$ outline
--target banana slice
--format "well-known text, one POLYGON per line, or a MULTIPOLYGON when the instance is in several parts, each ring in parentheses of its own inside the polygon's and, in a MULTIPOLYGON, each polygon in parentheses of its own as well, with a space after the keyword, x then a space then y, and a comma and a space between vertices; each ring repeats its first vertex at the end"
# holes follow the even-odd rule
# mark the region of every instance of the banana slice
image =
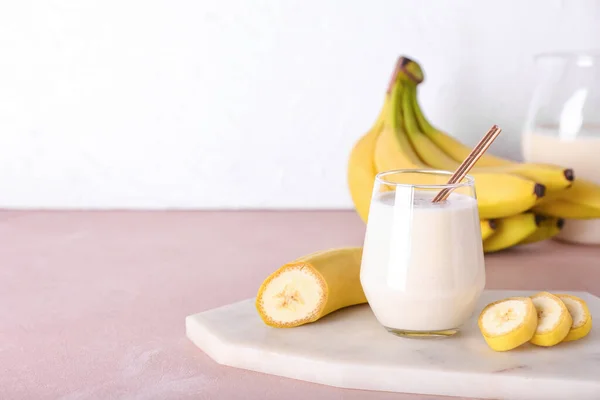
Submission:
POLYGON ((569 332, 563 341, 572 341, 580 339, 586 336, 591 331, 592 325, 592 318, 586 303, 582 299, 572 295, 562 294, 555 295, 560 298, 568 309, 573 321, 569 332))
POLYGON ((539 346, 553 346, 561 342, 568 334, 573 322, 572 318, 566 306, 561 299, 547 292, 541 292, 531 297, 536 309, 538 318, 538 322, 536 331, 530 342, 539 346))
POLYGON ((513 349, 529 341, 535 333, 537 324, 537 317, 535 308, 532 299, 525 297, 512 297, 489 304, 482 311, 479 317, 478 322, 479 327, 488 346, 497 351, 505 351, 513 349))

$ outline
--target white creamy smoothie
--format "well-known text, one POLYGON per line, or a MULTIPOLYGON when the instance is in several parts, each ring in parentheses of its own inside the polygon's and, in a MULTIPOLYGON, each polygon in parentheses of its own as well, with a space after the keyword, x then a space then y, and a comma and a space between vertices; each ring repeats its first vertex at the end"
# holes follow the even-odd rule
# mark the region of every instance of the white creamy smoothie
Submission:
POLYGON ((363 253, 360 279, 368 301, 377 319, 387 328, 412 331, 435 331, 457 328, 472 315, 477 301, 485 285, 485 272, 479 219, 476 200, 469 196, 453 192, 444 203, 431 203, 438 191, 410 190, 376 194, 371 203, 363 253))
MULTIPOLYGON (((568 168, 574 168, 575 179, 580 178, 600 184, 600 127, 585 127, 574 136, 566 135, 558 135, 558 127, 554 129, 540 129, 524 134, 522 140, 523 155, 526 162, 555 164, 568 168)), ((587 244, 600 244, 600 219, 580 220, 570 220, 566 221, 565 225, 556 238, 571 242, 587 244)))

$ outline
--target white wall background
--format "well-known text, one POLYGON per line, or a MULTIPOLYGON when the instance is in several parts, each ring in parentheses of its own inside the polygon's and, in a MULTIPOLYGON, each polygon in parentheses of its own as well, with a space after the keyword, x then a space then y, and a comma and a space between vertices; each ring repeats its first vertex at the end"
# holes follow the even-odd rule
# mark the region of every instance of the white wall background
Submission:
POLYGON ((600 2, 595 0, 428 1, 218 0, 39 1, 3 1, 0 6, 0 207, 101 208, 343 208, 352 206, 346 188, 346 159, 354 141, 369 128, 378 111, 389 75, 398 54, 414 57, 425 67, 426 79, 421 91, 425 110, 435 123, 471 145, 494 122, 505 128, 491 152, 520 158, 519 137, 535 74, 530 57, 540 50, 600 48, 600 2))

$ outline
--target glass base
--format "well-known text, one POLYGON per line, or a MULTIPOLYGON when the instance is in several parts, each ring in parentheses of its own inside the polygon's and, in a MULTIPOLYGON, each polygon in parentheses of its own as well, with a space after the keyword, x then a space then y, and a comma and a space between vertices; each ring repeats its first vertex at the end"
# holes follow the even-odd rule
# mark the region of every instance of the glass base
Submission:
POLYGON ((393 328, 385 327, 387 331, 395 335, 400 337, 419 338, 440 338, 453 336, 460 331, 457 329, 452 329, 433 331, 423 331, 405 330, 393 328))

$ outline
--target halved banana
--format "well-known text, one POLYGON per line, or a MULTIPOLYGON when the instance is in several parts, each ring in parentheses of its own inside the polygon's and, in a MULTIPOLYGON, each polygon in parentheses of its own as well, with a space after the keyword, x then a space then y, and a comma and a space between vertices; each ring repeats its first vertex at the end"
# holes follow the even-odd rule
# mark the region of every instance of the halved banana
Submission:
POLYGON ((562 341, 572 341, 580 339, 586 336, 591 331, 592 325, 592 317, 585 301, 578 297, 566 294, 556 294, 563 302, 567 308, 569 313, 571 316, 573 321, 568 334, 562 341))
POLYGON ((536 313, 535 307, 531 298, 525 297, 513 297, 497 301, 486 306, 482 311, 477 322, 487 344, 495 351, 505 351, 513 349, 529 341, 535 333, 538 319, 536 313))
POLYGON ((272 327, 283 328, 294 327, 313 322, 341 308, 363 303, 367 301, 360 282, 360 270, 362 254, 362 247, 348 247, 321 251, 303 256, 283 265, 264 280, 259 289, 255 302, 257 310, 264 323, 272 327))
POLYGON ((572 318, 566 306, 560 298, 548 292, 539 292, 531 297, 537 312, 538 322, 536 331, 530 342, 539 346, 552 346, 561 342, 568 334, 573 322, 572 318))

